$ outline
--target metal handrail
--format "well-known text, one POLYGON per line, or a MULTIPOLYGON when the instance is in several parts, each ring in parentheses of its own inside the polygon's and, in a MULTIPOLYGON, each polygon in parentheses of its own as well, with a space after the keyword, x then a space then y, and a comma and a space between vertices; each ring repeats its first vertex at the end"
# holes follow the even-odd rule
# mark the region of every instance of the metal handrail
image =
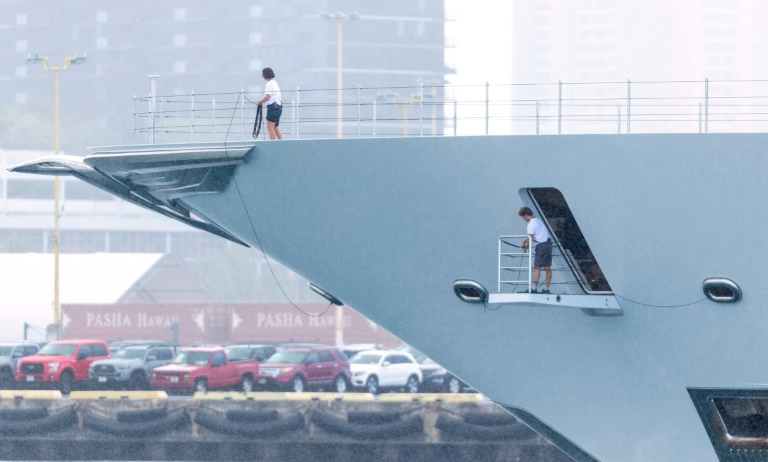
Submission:
MULTIPOLYGON (((360 85, 341 89, 342 104, 337 103, 337 88, 283 90, 283 103, 292 110, 285 110, 281 126, 287 139, 336 138, 340 130, 343 138, 376 137, 602 133, 756 132, 768 130, 768 80, 706 80, 700 81, 563 82, 530 84, 431 85, 424 83, 411 86, 383 87, 364 87, 360 85)), ((236 92, 157 95, 134 98, 134 139, 136 143, 203 141, 244 140, 262 92, 241 90, 236 92)))
POLYGON ((532 288, 532 268, 534 253, 534 248, 532 244, 530 235, 511 235, 507 236, 500 236, 498 246, 498 281, 497 290, 500 294, 502 284, 512 284, 527 283, 529 294, 532 288), (520 270, 527 269, 527 278, 522 280, 502 280, 502 270, 520 270), (514 267, 502 266, 502 257, 524 257, 528 256, 528 262, 527 266, 514 267), (523 248, 511 242, 505 241, 505 239, 522 239, 528 243, 528 252, 503 252, 508 247, 523 248))

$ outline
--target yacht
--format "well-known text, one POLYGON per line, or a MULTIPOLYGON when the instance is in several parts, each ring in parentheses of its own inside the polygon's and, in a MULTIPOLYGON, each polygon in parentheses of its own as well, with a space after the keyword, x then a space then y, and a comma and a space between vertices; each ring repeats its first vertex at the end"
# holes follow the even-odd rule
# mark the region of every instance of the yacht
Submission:
POLYGON ((577 461, 757 460, 768 455, 768 315, 758 296, 765 283, 759 266, 768 259, 768 248, 759 236, 768 219, 760 198, 768 198, 768 134, 762 133, 625 133, 383 137, 320 139, 189 141, 94 148, 84 157, 50 156, 13 167, 16 172, 74 176, 129 201, 259 251, 299 273, 331 303, 348 305, 427 355, 525 423, 577 461), (552 293, 533 293, 531 254, 522 250, 526 227, 517 211, 527 205, 547 226, 554 242, 552 293))

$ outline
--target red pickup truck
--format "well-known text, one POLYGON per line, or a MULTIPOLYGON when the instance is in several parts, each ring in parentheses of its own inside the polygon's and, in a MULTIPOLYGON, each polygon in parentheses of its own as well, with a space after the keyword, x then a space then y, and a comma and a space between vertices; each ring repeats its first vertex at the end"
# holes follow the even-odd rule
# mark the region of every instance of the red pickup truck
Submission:
POLYGON ((183 391, 206 392, 210 389, 237 388, 245 392, 253 391, 254 381, 259 375, 259 366, 257 360, 249 360, 230 362, 223 348, 187 348, 181 350, 171 364, 154 369, 151 376, 150 385, 153 389, 159 389, 169 391, 183 391))
POLYGON ((106 342, 98 340, 61 340, 48 343, 35 355, 25 357, 20 360, 16 374, 16 381, 20 387, 54 385, 64 394, 68 394, 76 384, 89 382, 89 366, 96 360, 105 359, 110 355, 106 342))

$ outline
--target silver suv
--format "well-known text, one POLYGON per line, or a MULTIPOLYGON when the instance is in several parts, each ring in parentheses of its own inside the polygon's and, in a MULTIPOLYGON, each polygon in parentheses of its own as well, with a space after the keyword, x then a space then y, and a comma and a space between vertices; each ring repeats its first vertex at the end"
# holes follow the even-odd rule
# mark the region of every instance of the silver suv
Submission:
POLYGON ((142 345, 140 346, 129 346, 119 350, 106 359, 93 362, 89 369, 89 376, 91 387, 96 388, 141 390, 148 389, 148 380, 154 368, 170 364, 175 356, 173 346, 142 345))
POLYGON ((34 355, 38 352, 39 348, 38 344, 25 342, 23 343, 4 343, 0 344, 0 389, 12 389, 15 385, 15 374, 18 364, 18 360, 26 356, 34 355))

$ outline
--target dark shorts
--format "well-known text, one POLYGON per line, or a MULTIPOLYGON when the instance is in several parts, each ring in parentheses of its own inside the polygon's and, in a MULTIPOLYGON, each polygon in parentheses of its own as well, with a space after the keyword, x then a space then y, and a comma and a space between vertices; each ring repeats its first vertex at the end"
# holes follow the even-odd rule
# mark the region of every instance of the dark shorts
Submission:
POLYGON ((535 250, 534 267, 539 268, 550 267, 552 259, 552 240, 547 241, 536 245, 535 250))
POLYGON ((276 123, 275 126, 279 126, 279 123, 282 112, 282 106, 275 103, 273 103, 267 106, 267 115, 266 117, 267 121, 276 123))

